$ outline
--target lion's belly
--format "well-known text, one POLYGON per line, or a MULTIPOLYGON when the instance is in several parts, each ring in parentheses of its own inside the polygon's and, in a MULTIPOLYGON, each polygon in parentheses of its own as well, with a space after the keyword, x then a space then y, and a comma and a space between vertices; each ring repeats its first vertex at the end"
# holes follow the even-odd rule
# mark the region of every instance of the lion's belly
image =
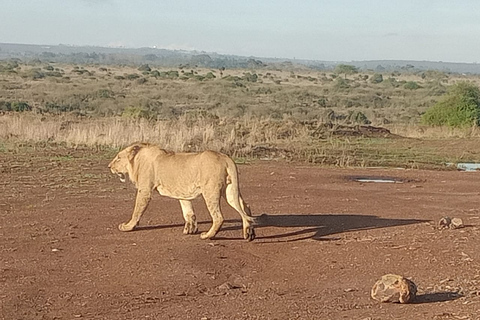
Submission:
POLYGON ((163 186, 158 186, 157 189, 160 195, 182 200, 192 200, 198 197, 201 193, 200 188, 196 187, 184 188, 170 188, 163 186))

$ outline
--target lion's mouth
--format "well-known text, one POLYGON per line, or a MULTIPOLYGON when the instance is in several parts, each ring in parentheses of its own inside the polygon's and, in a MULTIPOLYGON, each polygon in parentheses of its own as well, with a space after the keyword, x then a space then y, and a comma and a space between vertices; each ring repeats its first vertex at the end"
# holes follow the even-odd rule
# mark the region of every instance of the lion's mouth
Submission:
POLYGON ((121 182, 125 182, 126 181, 126 177, 124 173, 120 173, 120 172, 116 174, 119 176, 121 182))

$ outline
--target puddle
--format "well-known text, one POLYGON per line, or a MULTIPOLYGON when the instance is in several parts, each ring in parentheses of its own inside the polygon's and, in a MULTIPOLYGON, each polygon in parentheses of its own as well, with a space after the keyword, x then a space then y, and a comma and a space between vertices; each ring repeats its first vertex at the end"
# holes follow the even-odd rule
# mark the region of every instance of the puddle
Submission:
POLYGON ((395 177, 391 177, 373 176, 351 176, 346 178, 348 179, 348 180, 365 183, 401 183, 408 182, 403 179, 395 177))
MULTIPOLYGON (((479 171, 480 169, 480 163, 457 163, 456 166, 458 170, 465 171, 479 171)), ((451 163, 447 163, 447 166, 455 166, 455 164, 451 163)))
POLYGON ((362 182, 366 182, 383 183, 403 183, 403 181, 399 181, 388 179, 374 179, 362 178, 358 178, 360 179, 355 179, 355 181, 362 182))

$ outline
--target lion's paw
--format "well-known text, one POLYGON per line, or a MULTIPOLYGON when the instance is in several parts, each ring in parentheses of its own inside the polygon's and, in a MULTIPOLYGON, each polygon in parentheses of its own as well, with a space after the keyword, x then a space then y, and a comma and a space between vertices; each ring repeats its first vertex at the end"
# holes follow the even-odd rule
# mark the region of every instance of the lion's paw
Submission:
POLYGON ((185 234, 193 234, 197 233, 198 229, 197 224, 196 222, 186 222, 185 225, 183 232, 185 234))
POLYGON ((125 223, 123 223, 118 226, 120 227, 118 227, 120 231, 125 232, 131 231, 135 228, 125 223))
POLYGON ((248 241, 251 241, 255 239, 256 235, 253 227, 250 226, 244 230, 244 239, 248 241))
POLYGON ((209 239, 211 238, 208 234, 208 232, 203 232, 200 234, 200 238, 203 240, 209 239))

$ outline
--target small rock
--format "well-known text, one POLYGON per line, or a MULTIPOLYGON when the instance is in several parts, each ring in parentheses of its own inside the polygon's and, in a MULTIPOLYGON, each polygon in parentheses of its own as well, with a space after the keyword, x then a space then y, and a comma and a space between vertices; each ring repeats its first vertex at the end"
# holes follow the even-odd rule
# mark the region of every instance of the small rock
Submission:
POLYGON ((452 220, 451 218, 450 228, 453 229, 463 228, 464 227, 463 220, 459 218, 453 218, 452 220))
POLYGON ((227 291, 228 290, 235 289, 235 287, 231 284, 227 282, 226 282, 216 288, 220 290, 224 291, 223 290, 227 291))
POLYGON ((381 302, 394 302, 407 303, 411 302, 415 299, 417 291, 416 285, 410 280, 403 277, 403 276, 391 274, 383 275, 382 278, 375 283, 371 291, 371 296, 372 298, 381 302))
POLYGON ((449 228, 452 220, 450 217, 442 217, 439 222, 439 225, 440 229, 449 228))

